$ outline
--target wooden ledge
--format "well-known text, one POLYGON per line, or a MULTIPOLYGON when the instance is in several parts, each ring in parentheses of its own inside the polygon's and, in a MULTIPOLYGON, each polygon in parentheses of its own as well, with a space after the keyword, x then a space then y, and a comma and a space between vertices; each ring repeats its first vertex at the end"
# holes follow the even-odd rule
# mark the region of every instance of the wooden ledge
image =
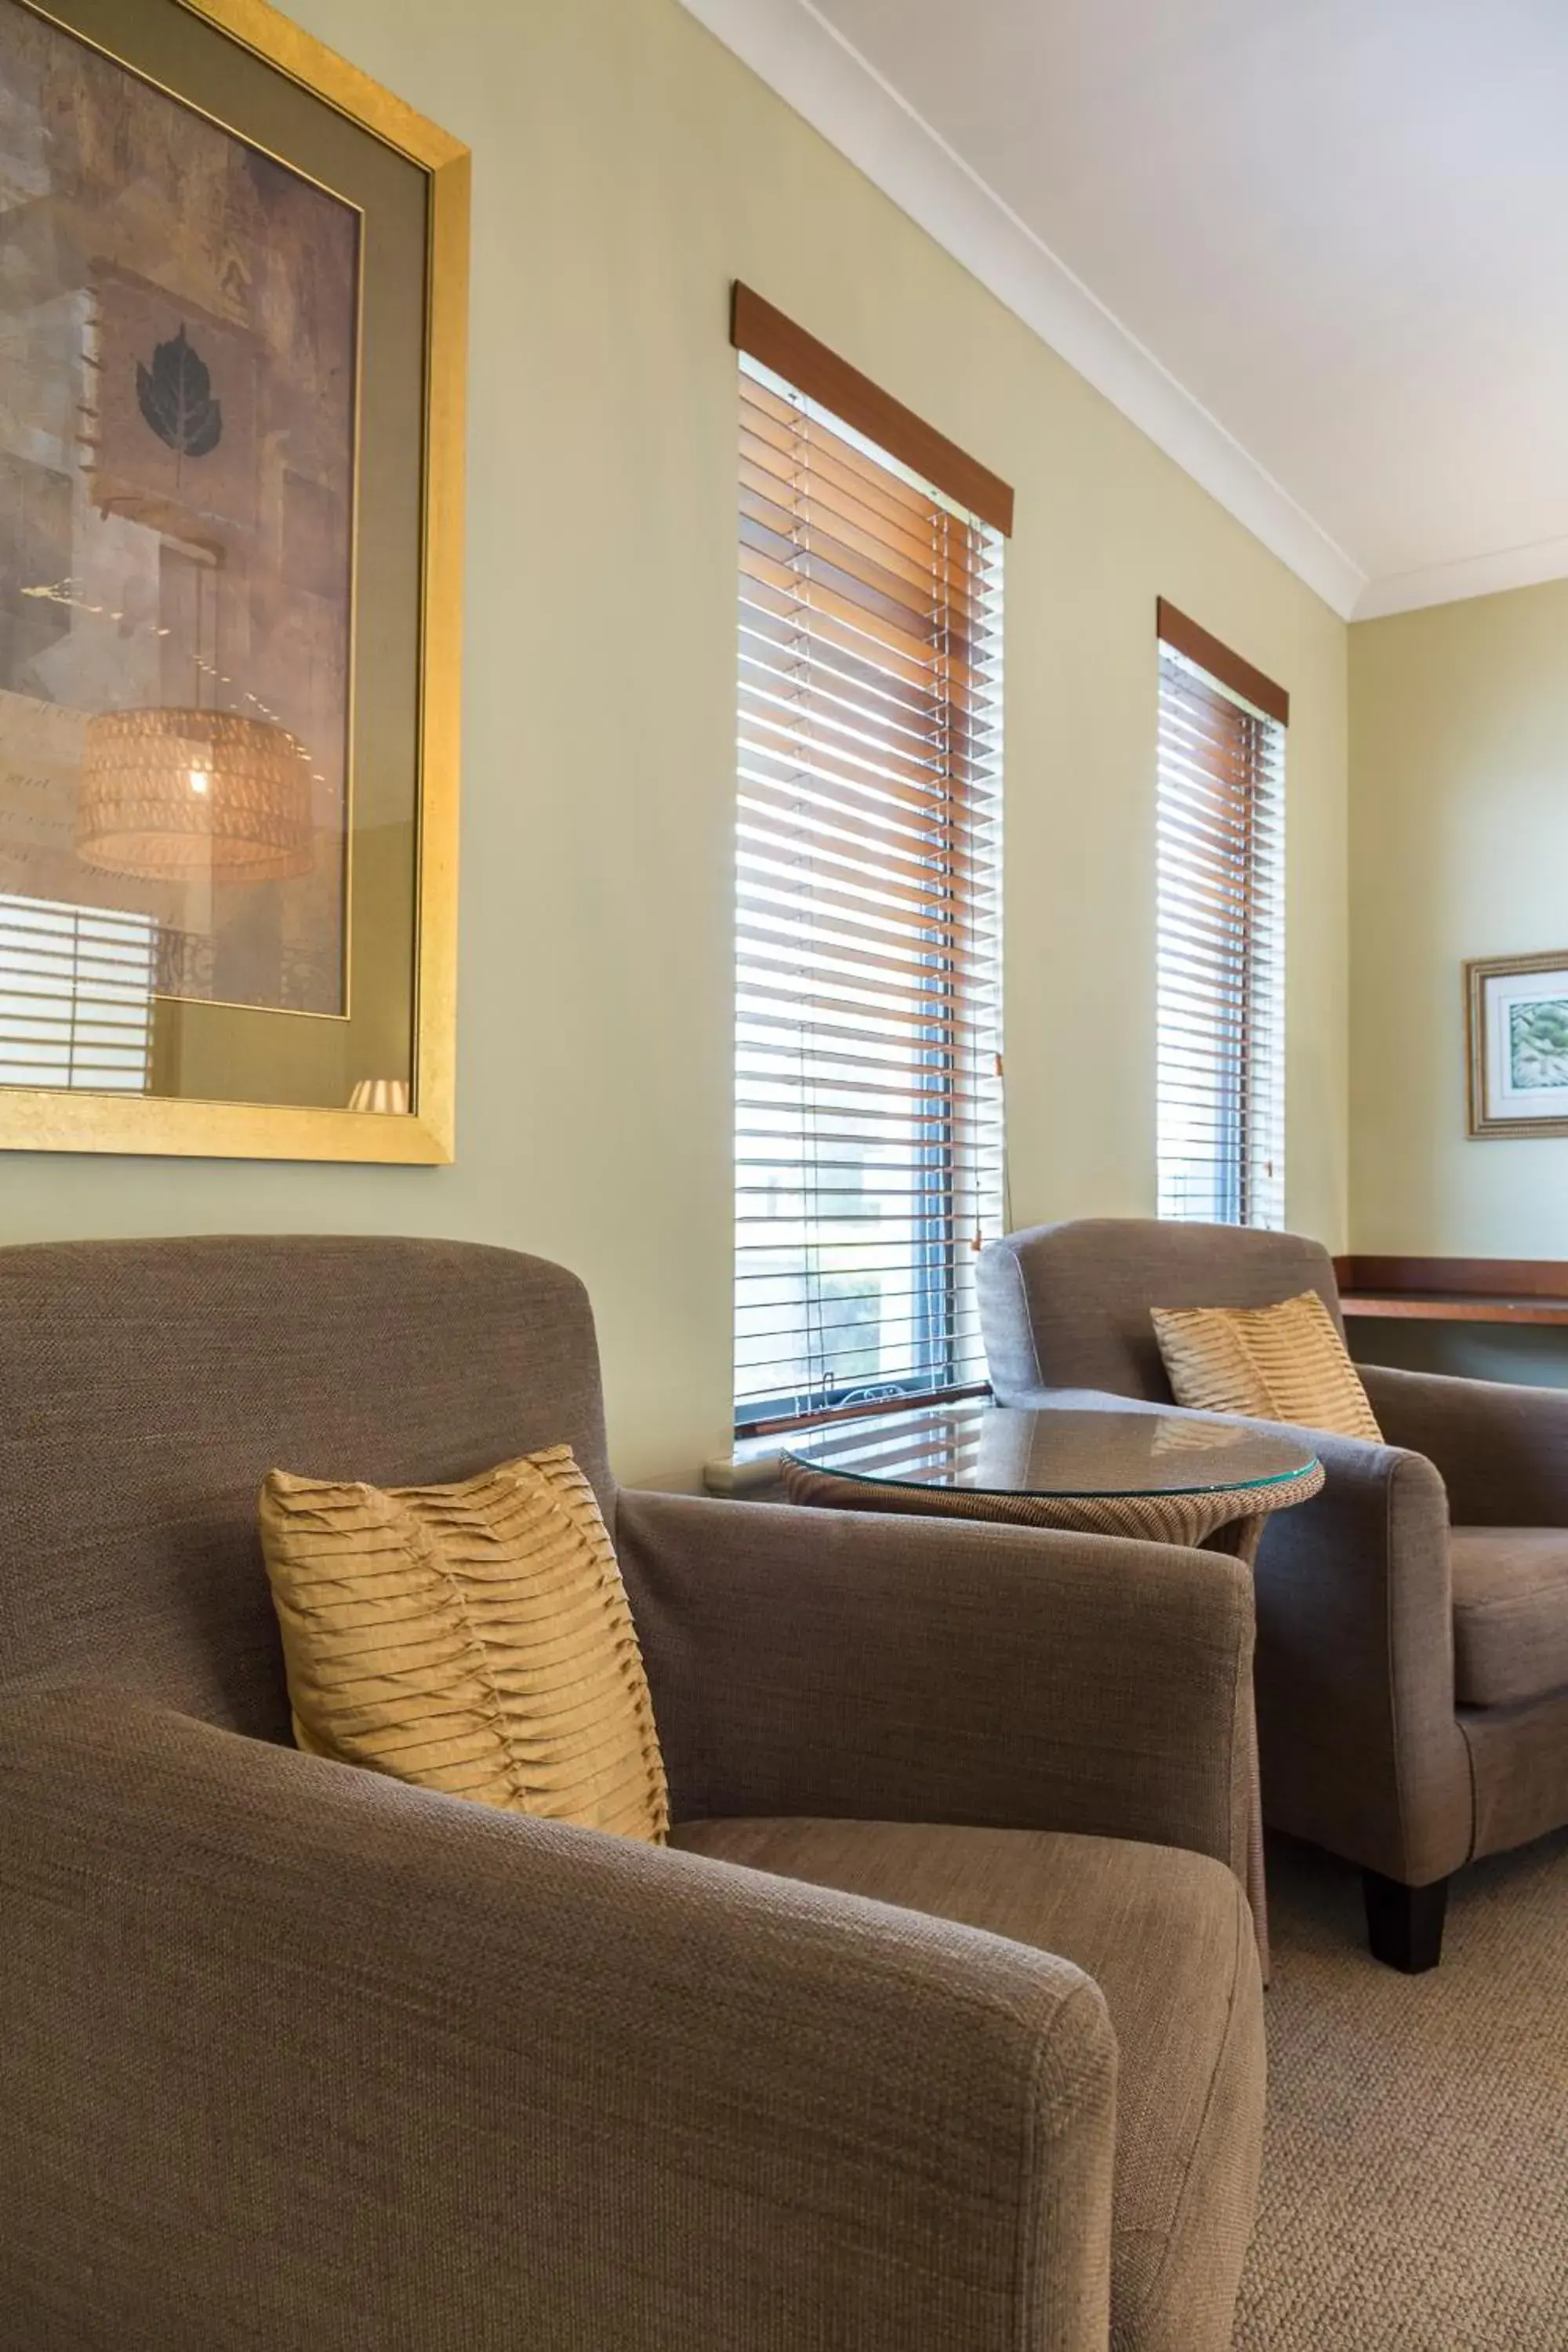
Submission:
POLYGON ((1530 1326, 1568 1326, 1568 1262, 1352 1255, 1334 1261, 1346 1319, 1385 1318, 1530 1326))

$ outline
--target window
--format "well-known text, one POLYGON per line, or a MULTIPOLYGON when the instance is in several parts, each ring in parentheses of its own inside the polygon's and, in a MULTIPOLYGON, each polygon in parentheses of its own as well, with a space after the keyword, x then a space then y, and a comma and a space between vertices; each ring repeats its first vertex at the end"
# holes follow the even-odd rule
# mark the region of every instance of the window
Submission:
POLYGON ((1158 771, 1157 1087, 1158 1211, 1162 1217, 1279 1228, 1284 1222, 1284 971, 1283 887, 1284 773, 1288 698, 1279 688, 1162 600, 1159 606, 1160 676, 1158 771))
POLYGON ((109 909, 94 909, 0 893, 0 1085, 143 1093, 149 1083, 157 926, 150 916, 109 909))
POLYGON ((999 843, 1001 814, 1002 558, 1012 494, 743 289, 736 288, 741 423, 734 1338, 737 1425, 752 1433, 810 1416, 981 1389, 985 1376, 973 1287, 976 1248, 1002 1229, 999 843))

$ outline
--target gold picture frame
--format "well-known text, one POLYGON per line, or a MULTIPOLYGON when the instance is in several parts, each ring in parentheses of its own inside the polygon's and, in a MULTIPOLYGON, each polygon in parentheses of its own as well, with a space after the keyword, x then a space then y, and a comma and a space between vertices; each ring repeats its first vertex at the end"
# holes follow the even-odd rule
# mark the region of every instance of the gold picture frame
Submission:
MULTIPOLYGON (((282 995, 236 995, 209 954, 199 997, 147 980, 158 1021, 195 1040, 178 1066, 195 1066, 195 1082, 156 1090, 153 1013, 148 1014, 145 1090, 96 1089, 90 1077, 47 1085, 0 1081, 0 1150, 421 1164, 454 1157, 462 500, 468 253, 469 151, 261 0, 0 0, 243 147, 266 187, 286 179, 358 215, 346 488, 334 509, 346 554, 337 575, 342 617, 339 861, 327 879, 314 878, 312 907, 327 906, 336 925, 337 998, 296 1010, 282 995), (356 799, 363 767, 396 775, 396 821, 365 818, 398 839, 387 940, 368 922, 355 930, 355 860, 364 850, 356 799), (310 1063, 310 1082, 289 1078, 295 1099, 258 1099, 248 1073, 247 1089, 226 1087, 225 1039, 290 1040, 294 1065, 310 1063), (380 527, 361 511, 358 492, 369 448, 374 457, 378 510, 384 503, 389 451, 405 472, 398 475, 402 562, 382 558, 361 534, 380 527), (396 572, 396 626, 382 629, 367 605, 379 576, 396 572), (384 423, 375 415, 377 353, 395 352, 401 373, 384 423), (309 118, 310 137, 293 152, 266 123, 309 118), (396 188, 384 228, 375 211, 375 188, 396 188), (384 977, 384 1018, 373 1001, 384 977)), ((180 310, 187 303, 119 260, 99 262, 99 320, 116 306, 150 364, 135 368, 142 416, 176 453, 206 456, 214 435, 189 424, 189 407, 169 423, 169 404, 188 391, 180 352, 156 341, 146 321, 154 297, 180 310)), ((311 752, 272 724, 259 668, 247 678, 222 646, 204 669, 232 689, 231 712, 242 684, 257 736, 277 737, 310 765, 311 752)), ((289 475, 302 517, 298 563, 313 561, 331 536, 309 502, 316 485, 289 475)), ((195 310, 211 355, 243 332, 216 315, 218 305, 195 310)), ((108 864, 100 840, 83 848, 88 766, 74 787, 76 855, 108 864)), ((102 427, 88 501, 106 516, 108 426, 102 427)), ((244 370, 230 371, 231 445, 237 446, 244 370)), ((22 591, 84 604, 80 584, 22 591)), ((193 767, 191 789, 220 798, 219 781, 193 767)), ((130 716, 168 724, 180 710, 132 711, 130 716)), ((216 853, 208 845, 207 904, 214 905, 216 853)), ((0 901, 23 909, 45 904, 47 893, 0 901)), ((252 1058, 256 1070, 289 1056, 273 1048, 252 1058)), ((72 721, 103 707, 77 695, 72 721)), ((282 556, 268 611, 282 607, 282 556)), ((297 871, 279 863, 263 870, 275 892, 278 876, 297 871)), ((38 700, 36 711, 52 724, 56 706, 38 700)), ((121 853, 121 873, 147 875, 121 853)), ((23 720, 36 706, 13 694, 23 720)))
POLYGON ((1468 1058, 1468 1133, 1471 1139, 1550 1139, 1568 1136, 1568 950, 1513 957, 1470 960, 1464 967, 1468 1058))

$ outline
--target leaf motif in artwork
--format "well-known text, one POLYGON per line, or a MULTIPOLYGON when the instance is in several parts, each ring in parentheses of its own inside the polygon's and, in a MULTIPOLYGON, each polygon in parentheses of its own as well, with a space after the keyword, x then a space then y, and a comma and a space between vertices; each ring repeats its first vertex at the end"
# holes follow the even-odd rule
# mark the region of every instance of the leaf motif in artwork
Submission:
POLYGON ((175 338, 154 346, 152 368, 137 362, 137 390, 139 405, 144 421, 162 442, 178 456, 200 458, 216 447, 222 433, 222 403, 212 395, 210 372, 189 341, 183 322, 175 338))

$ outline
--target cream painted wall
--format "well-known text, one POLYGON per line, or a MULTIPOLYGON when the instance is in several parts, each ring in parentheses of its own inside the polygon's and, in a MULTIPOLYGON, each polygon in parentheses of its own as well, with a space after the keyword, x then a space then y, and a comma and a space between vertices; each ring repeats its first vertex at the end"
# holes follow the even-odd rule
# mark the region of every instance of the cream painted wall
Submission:
POLYGON ((726 342, 727 284, 739 274, 1017 486, 1007 584, 1008 1022, 1014 1211, 1017 1221, 1152 1206, 1152 799, 1155 595, 1164 593, 1290 689, 1289 777, 1289 1218, 1340 1246, 1346 1213, 1345 628, 1318 600, 669 0, 294 0, 301 22, 473 145, 476 194, 458 1164, 442 1172, 14 1158, 0 1166, 5 1238, 234 1229, 405 1231, 487 1238, 563 1258, 589 1280, 599 1315, 617 1462, 631 1477, 689 1466, 723 1444, 729 1417, 731 898, 733 692, 734 362, 726 342))
POLYGON ((1467 601, 1352 627, 1352 1230, 1354 1248, 1368 1252, 1568 1258, 1568 1140, 1469 1139, 1466 1135, 1465 1037, 1460 971, 1464 959, 1568 948, 1568 581, 1467 601))

